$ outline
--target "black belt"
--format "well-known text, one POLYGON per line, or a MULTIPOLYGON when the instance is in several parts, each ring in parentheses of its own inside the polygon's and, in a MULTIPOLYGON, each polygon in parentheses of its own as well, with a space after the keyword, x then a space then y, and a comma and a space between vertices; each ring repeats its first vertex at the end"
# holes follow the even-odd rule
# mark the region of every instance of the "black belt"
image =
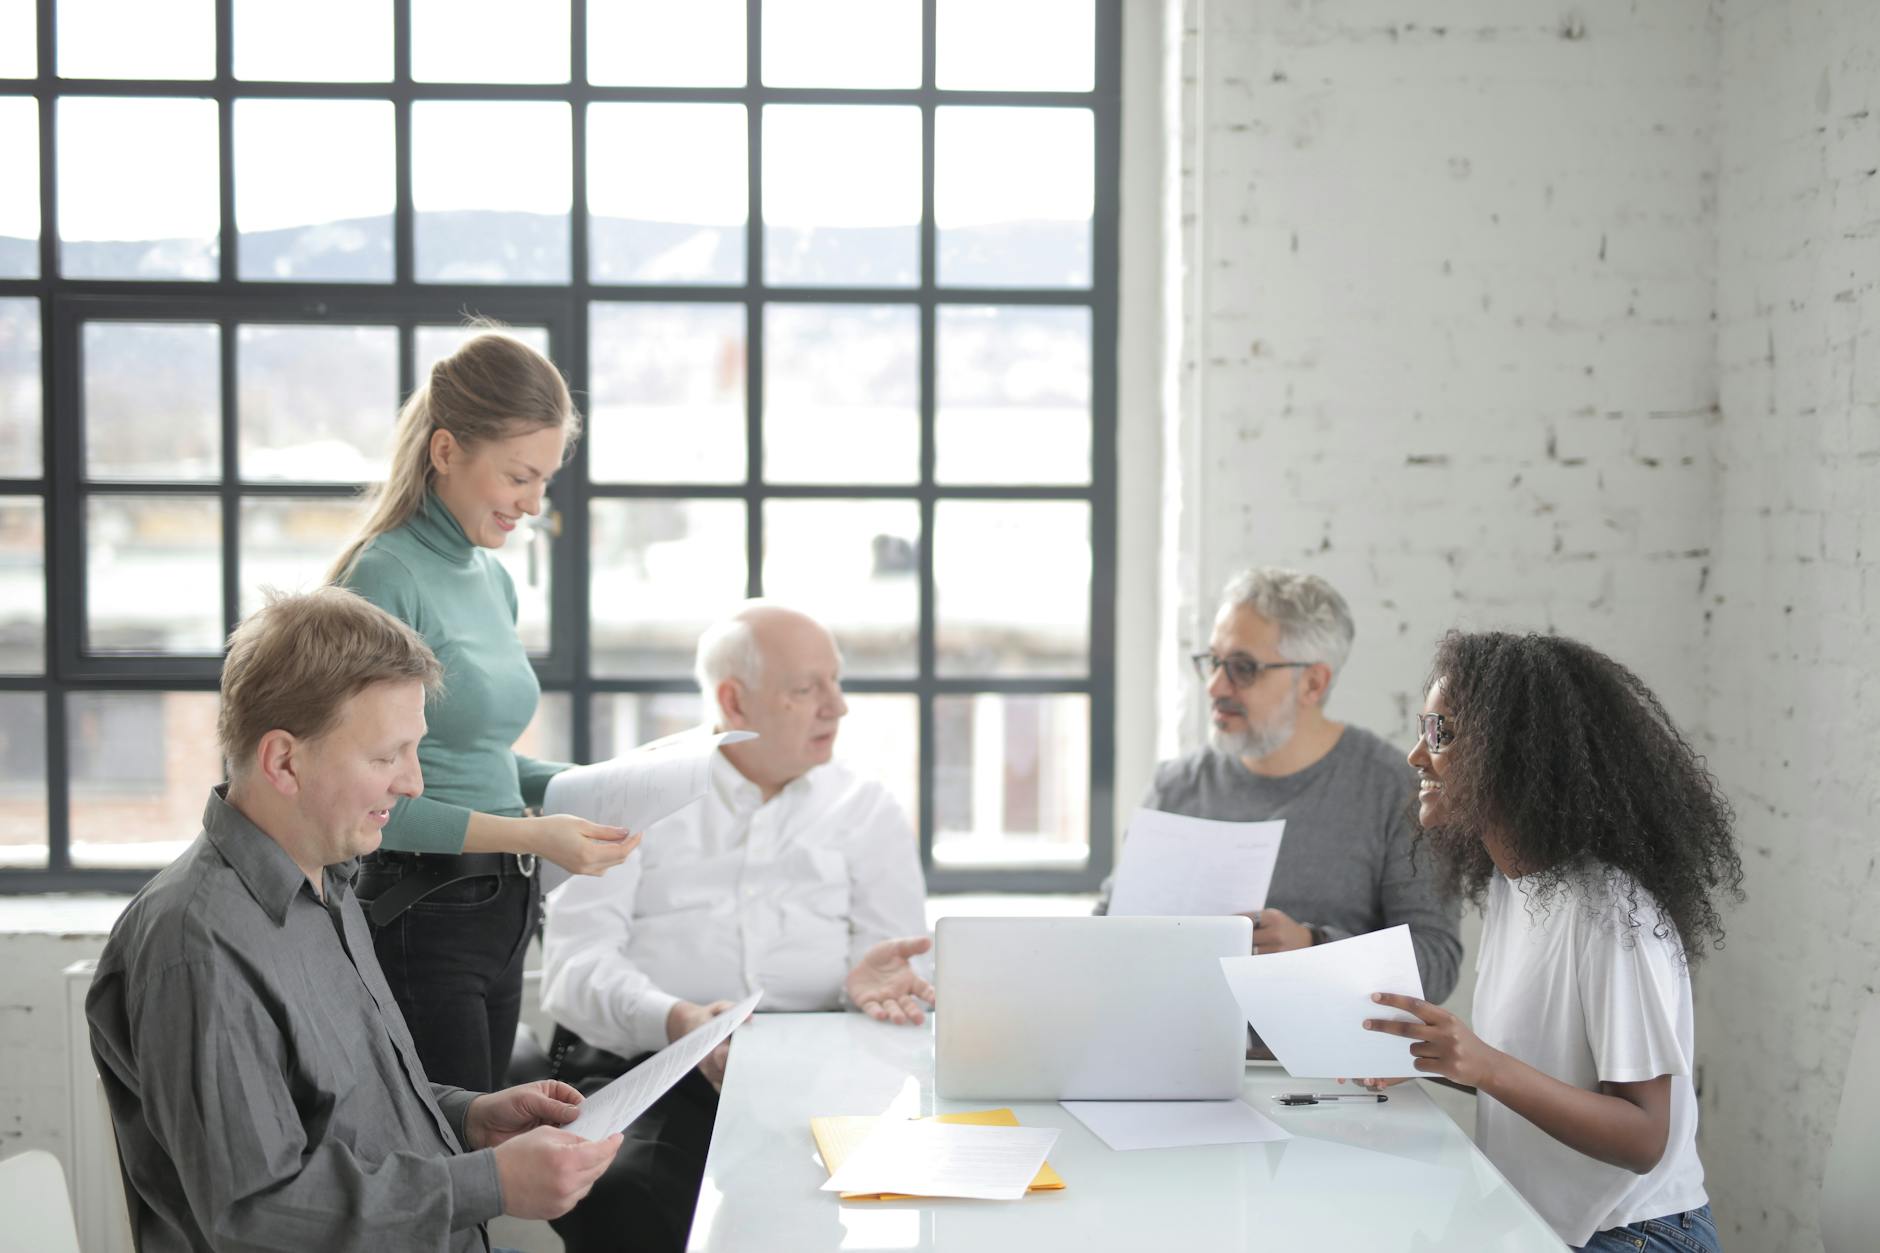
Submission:
POLYGON ((536 855, 508 853, 426 854, 382 850, 367 856, 366 862, 403 868, 399 880, 370 903, 366 910, 368 919, 374 927, 385 927, 412 905, 438 889, 472 878, 514 875, 526 878, 534 874, 537 862, 536 855))

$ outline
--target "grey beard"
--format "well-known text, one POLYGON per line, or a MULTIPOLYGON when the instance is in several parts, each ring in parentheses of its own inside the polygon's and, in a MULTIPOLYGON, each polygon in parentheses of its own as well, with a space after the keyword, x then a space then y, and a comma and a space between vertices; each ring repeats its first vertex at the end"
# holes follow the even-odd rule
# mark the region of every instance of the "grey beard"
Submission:
POLYGON ((1289 704, 1283 711, 1263 725, 1249 724, 1244 730, 1236 732, 1225 731, 1211 722, 1208 735, 1209 744, 1216 751, 1244 759, 1258 760, 1271 755, 1286 745, 1294 735, 1297 708, 1289 704))

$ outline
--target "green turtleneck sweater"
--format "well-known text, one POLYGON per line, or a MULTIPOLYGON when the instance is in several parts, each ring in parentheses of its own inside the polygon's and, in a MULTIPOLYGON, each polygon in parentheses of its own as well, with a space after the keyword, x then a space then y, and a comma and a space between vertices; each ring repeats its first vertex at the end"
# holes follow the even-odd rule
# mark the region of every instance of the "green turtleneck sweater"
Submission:
POLYGON ((419 631, 444 668, 444 694, 427 707, 428 732, 418 748, 425 792, 397 805, 384 832, 384 848, 433 853, 461 853, 471 812, 518 817, 526 806, 540 806, 549 778, 568 766, 518 755, 512 747, 534 717, 541 690, 516 629, 518 605, 511 577, 491 553, 474 545, 445 505, 432 492, 412 520, 369 541, 342 583, 419 631))

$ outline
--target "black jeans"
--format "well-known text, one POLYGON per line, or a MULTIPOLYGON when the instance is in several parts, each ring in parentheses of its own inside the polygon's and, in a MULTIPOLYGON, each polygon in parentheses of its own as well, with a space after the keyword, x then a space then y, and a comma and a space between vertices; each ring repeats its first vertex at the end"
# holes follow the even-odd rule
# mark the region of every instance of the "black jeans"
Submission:
MULTIPOLYGON (((538 901, 536 879, 512 873, 475 877, 444 886, 412 904, 384 927, 373 927, 374 944, 383 972, 404 1016, 428 1079, 480 1093, 503 1088, 520 1014, 522 973, 528 941, 534 929, 538 901)), ((365 908, 411 869, 411 864, 374 859, 363 864, 356 889, 365 908)))
MULTIPOLYGON (((617 1157, 587 1195, 569 1213, 550 1222, 568 1253, 680 1253, 685 1248, 698 1198, 718 1106, 718 1093, 695 1067, 627 1129, 617 1157)), ((599 1090, 612 1076, 598 1074, 585 1078, 569 1077, 585 1095, 599 1090)))

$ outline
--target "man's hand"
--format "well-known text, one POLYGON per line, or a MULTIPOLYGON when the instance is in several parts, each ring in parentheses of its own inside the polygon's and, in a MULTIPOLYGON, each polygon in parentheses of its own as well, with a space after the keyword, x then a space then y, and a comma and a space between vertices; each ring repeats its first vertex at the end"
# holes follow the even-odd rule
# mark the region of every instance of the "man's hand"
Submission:
POLYGON ((1494 1071, 1506 1055, 1483 1042, 1458 1016, 1421 999, 1396 994, 1380 993, 1372 995, 1375 1002, 1412 1013, 1419 1021, 1409 1022, 1391 1019, 1365 1019, 1364 1029, 1411 1038, 1414 1042, 1410 1048, 1417 1071, 1440 1075, 1454 1082, 1483 1090, 1493 1084, 1494 1071))
MULTIPOLYGON (((676 1002, 669 1011, 666 1026, 669 1041, 676 1041, 719 1014, 733 1007, 734 1003, 726 999, 703 1006, 684 1001, 676 1002)), ((715 1090, 721 1091, 731 1042, 728 1038, 710 1052, 697 1068, 715 1090)))
POLYGON ((873 1019, 904 1025, 918 1025, 924 1022, 924 1010, 936 1002, 935 988, 912 968, 909 958, 927 952, 933 946, 929 936, 883 940, 870 948, 845 980, 845 990, 850 1001, 873 1019))
POLYGON ((1269 908, 1243 915, 1254 922, 1254 930, 1252 935, 1253 953, 1275 953, 1310 947, 1314 942, 1309 927, 1294 920, 1282 910, 1269 908))
POLYGON ((568 1084, 550 1080, 544 1080, 485 1094, 474 1099, 468 1109, 465 1120, 466 1138, 470 1149, 495 1147, 539 1126, 559 1127, 575 1118, 583 1096, 568 1084))
POLYGON ((620 1133, 592 1143, 557 1127, 539 1126, 503 1142, 494 1148, 505 1215, 527 1219, 552 1219, 562 1216, 584 1197, 613 1160, 622 1140, 620 1133))

